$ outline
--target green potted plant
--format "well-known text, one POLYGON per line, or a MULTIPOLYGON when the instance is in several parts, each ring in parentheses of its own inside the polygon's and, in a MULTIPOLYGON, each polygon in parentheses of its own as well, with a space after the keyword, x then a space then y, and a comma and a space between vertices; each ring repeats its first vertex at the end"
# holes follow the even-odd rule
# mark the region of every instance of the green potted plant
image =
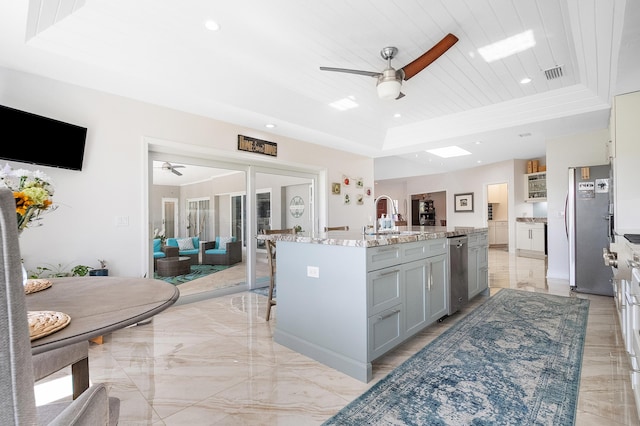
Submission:
POLYGON ((90 266, 82 265, 75 265, 71 270, 71 276, 85 276, 90 272, 92 268, 90 266))
POLYGON ((106 267, 106 261, 104 260, 100 260, 99 258, 98 262, 100 263, 100 268, 92 269, 89 271, 89 275, 92 276, 108 276, 108 270, 106 267))

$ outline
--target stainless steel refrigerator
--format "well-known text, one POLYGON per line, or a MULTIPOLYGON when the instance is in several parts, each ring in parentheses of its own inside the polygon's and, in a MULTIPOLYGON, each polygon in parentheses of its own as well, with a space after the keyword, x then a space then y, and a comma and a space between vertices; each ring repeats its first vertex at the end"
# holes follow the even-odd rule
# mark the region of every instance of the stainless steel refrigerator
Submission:
POLYGON ((611 268, 605 265, 603 258, 603 248, 608 248, 612 217, 610 207, 610 192, 611 178, 609 165, 596 165, 598 166, 569 167, 569 188, 567 198, 565 214, 565 224, 569 246, 569 275, 571 288, 577 292, 613 296, 613 291, 611 283, 612 273, 611 268))

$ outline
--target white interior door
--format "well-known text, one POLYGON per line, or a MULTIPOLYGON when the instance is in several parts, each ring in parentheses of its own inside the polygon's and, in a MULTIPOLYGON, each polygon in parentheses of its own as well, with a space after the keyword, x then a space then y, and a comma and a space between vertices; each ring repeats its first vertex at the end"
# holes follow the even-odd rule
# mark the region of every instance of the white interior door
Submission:
POLYGON ((162 198, 162 219, 163 229, 159 232, 164 233, 165 237, 170 238, 175 238, 178 234, 178 198, 162 198))

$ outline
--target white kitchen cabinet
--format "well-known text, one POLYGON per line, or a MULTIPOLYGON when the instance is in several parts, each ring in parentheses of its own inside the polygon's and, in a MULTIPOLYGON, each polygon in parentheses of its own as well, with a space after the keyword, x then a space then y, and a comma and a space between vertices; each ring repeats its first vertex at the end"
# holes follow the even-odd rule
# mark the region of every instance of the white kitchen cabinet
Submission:
POLYGON ((468 243, 468 296, 469 300, 488 288, 488 234, 474 234, 469 236, 468 243))
POLYGON ((507 184, 491 184, 487 186, 487 199, 488 203, 493 204, 503 204, 508 202, 507 184))
POLYGON ((528 202, 543 202, 547 200, 546 172, 536 172, 538 173, 524 174, 525 201, 528 202))
POLYGON ((633 232, 639 228, 638 213, 640 209, 640 192, 638 184, 640 180, 640 168, 637 161, 640 157, 640 144, 637 139, 640 132, 640 91, 615 96, 612 109, 611 124, 611 139, 610 150, 613 175, 612 195, 614 200, 615 229, 618 234, 633 232))
POLYGON ((545 224, 537 222, 516 222, 516 241, 517 255, 526 257, 543 258, 545 257, 545 224))
POLYGON ((488 241, 489 245, 504 245, 508 244, 508 221, 488 221, 488 241))

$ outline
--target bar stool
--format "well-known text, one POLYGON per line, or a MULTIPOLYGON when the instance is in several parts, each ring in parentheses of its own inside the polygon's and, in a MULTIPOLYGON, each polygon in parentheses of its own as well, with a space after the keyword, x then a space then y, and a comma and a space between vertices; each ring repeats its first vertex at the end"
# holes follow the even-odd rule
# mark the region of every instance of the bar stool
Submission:
MULTIPOLYGON (((275 288, 275 264, 276 244, 275 240, 267 239, 266 244, 269 265, 270 273, 270 280, 266 316, 266 321, 270 320, 271 307, 276 305, 276 301, 273 297, 273 293, 275 288)), ((295 228, 289 229, 263 230, 263 233, 267 235, 272 234, 296 234, 295 228)))
POLYGON ((270 282, 269 286, 267 307, 266 314, 266 321, 270 321, 270 314, 272 306, 276 305, 276 301, 273 297, 273 294, 275 286, 275 242, 272 240, 266 240, 266 244, 270 274, 270 282))

